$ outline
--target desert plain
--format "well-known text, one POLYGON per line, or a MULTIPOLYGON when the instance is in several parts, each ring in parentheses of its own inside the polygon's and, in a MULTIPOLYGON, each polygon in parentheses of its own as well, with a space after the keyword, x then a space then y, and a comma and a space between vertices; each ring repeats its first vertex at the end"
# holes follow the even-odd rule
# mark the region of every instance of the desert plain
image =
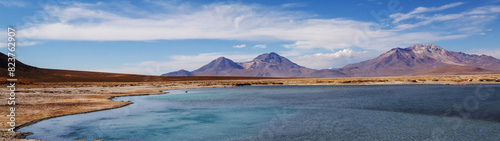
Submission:
MULTIPOLYGON (((113 79, 99 79, 99 81, 86 80, 82 82, 67 81, 37 82, 30 80, 23 82, 22 79, 16 84, 16 129, 31 125, 46 119, 68 115, 85 113, 123 107, 134 103, 126 101, 116 101, 110 100, 114 97, 140 95, 165 94, 168 90, 222 87, 253 86, 272 85, 410 85, 426 84, 449 85, 469 85, 500 84, 500 74, 490 74, 486 75, 432 76, 409 76, 387 77, 357 77, 335 78, 276 78, 242 77, 177 77, 143 76, 148 81, 137 81, 141 79, 130 79, 130 83, 124 79, 120 82, 113 82, 113 79)), ((0 127, 2 135, 0 140, 25 140, 24 138, 31 133, 10 132, 6 131, 11 127, 6 122, 2 122, 0 127)), ((2 84, 0 99, 8 99, 10 91, 6 88, 8 81, 3 81, 2 84)), ((8 115, 10 107, 5 100, 0 106, 2 115, 8 115)), ((0 116, 0 121, 8 121, 10 117, 4 116, 0 116)))

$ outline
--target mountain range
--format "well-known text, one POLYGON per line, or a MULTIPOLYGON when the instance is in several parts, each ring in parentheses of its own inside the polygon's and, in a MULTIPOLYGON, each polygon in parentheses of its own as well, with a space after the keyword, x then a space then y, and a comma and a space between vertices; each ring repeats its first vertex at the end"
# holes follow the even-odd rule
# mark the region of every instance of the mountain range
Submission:
POLYGON ((279 55, 273 52, 260 55, 251 61, 245 62, 241 62, 237 63, 229 59, 224 57, 220 57, 216 59, 196 70, 189 72, 185 70, 181 70, 164 74, 161 76, 246 76, 269 77, 301 77, 307 75, 317 70, 307 68, 296 64, 286 58, 279 55))
POLYGON ((224 57, 220 57, 201 67, 191 72, 185 70, 181 70, 164 74, 161 76, 246 76, 269 77, 361 77, 384 76, 420 75, 433 74, 444 71, 450 70, 450 73, 442 73, 448 75, 471 74, 496 73, 500 72, 500 60, 491 56, 483 55, 468 54, 460 52, 455 52, 447 50, 432 44, 417 44, 404 48, 395 48, 388 51, 375 58, 358 63, 347 65, 341 68, 317 70, 304 67, 297 64, 284 57, 273 52, 260 55, 251 61, 245 62, 236 62, 224 57), (438 69, 433 71, 430 69, 438 69))
MULTIPOLYGON (((6 79, 17 79, 20 84, 52 82, 119 82, 148 82, 171 81, 175 81, 200 80, 204 81, 211 80, 239 80, 243 79, 247 80, 256 79, 262 79, 262 77, 227 77, 219 76, 215 77, 211 76, 196 76, 187 78, 185 77, 167 77, 147 75, 128 74, 112 73, 97 72, 54 69, 41 68, 28 65, 18 60, 15 61, 15 77, 9 77, 8 64, 8 56, 0 52, 0 78, 5 81, 0 81, 0 84, 5 84, 7 83, 6 79)), ((274 79, 272 78, 264 78, 267 79, 274 79)))

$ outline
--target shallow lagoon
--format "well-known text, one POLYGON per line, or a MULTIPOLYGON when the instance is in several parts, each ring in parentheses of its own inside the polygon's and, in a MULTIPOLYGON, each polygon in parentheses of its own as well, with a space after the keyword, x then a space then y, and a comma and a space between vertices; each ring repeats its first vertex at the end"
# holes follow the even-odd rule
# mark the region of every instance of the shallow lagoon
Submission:
POLYGON ((187 93, 183 90, 175 90, 163 95, 134 96, 114 98, 120 101, 134 101, 132 105, 116 109, 61 117, 46 120, 19 130, 21 132, 34 132, 27 138, 33 138, 47 140, 75 140, 80 139, 91 140, 95 139, 108 140, 500 140, 500 85, 473 85, 461 86, 439 85, 381 85, 379 86, 268 86, 192 89, 187 93))

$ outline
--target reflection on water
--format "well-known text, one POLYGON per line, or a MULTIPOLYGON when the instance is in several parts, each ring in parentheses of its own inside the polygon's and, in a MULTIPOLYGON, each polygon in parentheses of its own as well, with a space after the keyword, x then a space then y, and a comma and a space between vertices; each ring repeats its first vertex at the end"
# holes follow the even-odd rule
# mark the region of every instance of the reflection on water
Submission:
POLYGON ((95 139, 108 140, 500 140, 500 85, 481 85, 459 86, 437 85, 395 85, 391 86, 271 86, 194 89, 185 94, 184 90, 174 91, 164 95, 157 95, 122 97, 114 99, 122 101, 133 100, 134 104, 122 108, 85 114, 67 116, 46 120, 31 126, 20 129, 21 132, 35 132, 28 138, 34 138, 48 140, 75 140, 80 139, 91 140, 95 139))

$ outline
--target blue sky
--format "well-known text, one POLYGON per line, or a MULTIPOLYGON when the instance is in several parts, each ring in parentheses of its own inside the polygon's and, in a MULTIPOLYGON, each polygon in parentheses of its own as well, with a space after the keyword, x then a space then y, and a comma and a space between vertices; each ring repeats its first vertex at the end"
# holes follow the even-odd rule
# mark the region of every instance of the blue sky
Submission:
MULTIPOLYGON (((325 0, 304 1, 294 0, 272 1, 265 0, 249 1, 236 0, 196 1, 167 0, 107 1, 91 0, 87 1, 53 0, 27 1, 19 0, 0 0, 0 11, 2 15, 0 22, 1 27, 15 26, 18 31, 18 59, 28 64, 40 67, 49 68, 144 74, 156 75, 181 69, 194 70, 220 56, 224 56, 235 61, 249 61, 261 53, 276 52, 303 66, 318 69, 335 68, 373 58, 395 47, 405 47, 418 43, 426 44, 431 43, 452 51, 479 54, 485 54, 500 58, 500 26, 498 18, 500 11, 500 0, 472 0, 466 1, 368 0, 337 1, 325 0)), ((7 53, 6 41, 0 41, 0 52, 7 53)))

